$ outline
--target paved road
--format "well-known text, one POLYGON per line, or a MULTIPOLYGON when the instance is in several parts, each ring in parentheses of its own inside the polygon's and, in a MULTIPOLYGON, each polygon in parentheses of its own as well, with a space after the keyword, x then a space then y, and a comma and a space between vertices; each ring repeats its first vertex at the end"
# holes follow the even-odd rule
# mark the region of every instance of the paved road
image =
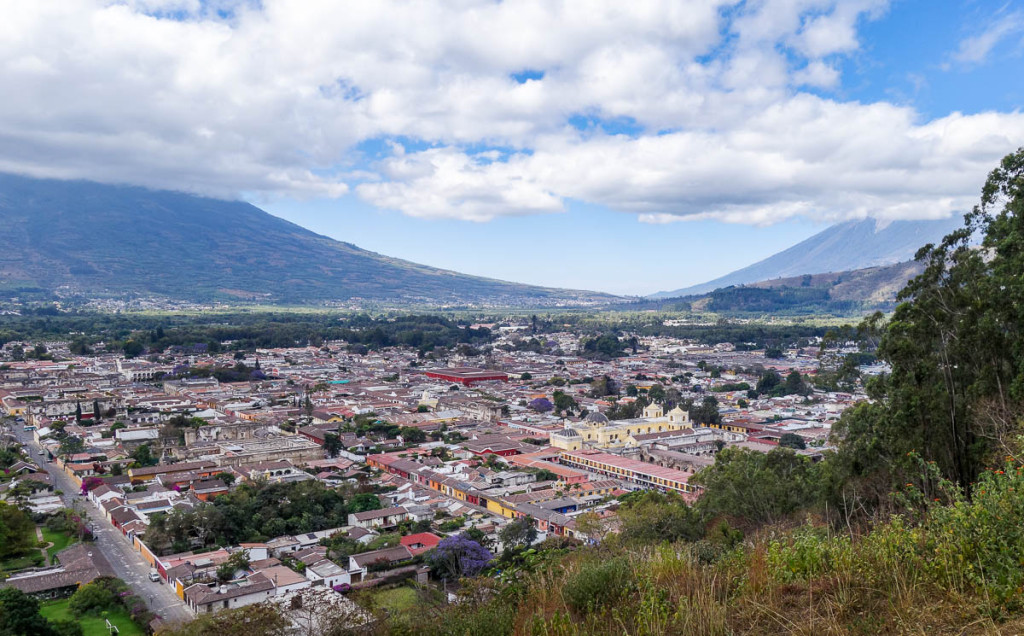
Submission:
POLYGON ((52 463, 42 463, 43 457, 38 455, 40 447, 33 441, 31 432, 23 432, 21 425, 14 425, 13 431, 26 450, 52 475, 56 489, 64 492, 63 499, 68 508, 74 508, 87 519, 95 537, 94 544, 108 560, 117 576, 126 582, 139 597, 147 601, 151 611, 170 623, 190 620, 194 616, 168 584, 151 582, 148 578, 150 566, 130 545, 127 539, 101 516, 91 502, 77 494, 80 490, 69 476, 52 463))

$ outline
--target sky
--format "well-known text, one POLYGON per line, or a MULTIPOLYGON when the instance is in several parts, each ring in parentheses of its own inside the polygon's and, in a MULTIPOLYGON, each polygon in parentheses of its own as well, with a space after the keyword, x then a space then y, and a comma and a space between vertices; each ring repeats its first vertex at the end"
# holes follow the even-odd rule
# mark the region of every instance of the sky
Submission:
POLYGON ((336 0, 0 0, 0 171, 166 188, 225 198, 241 198, 317 232, 385 254, 472 274, 545 285, 642 295, 704 282, 771 255, 839 221, 872 217, 884 220, 941 218, 971 209, 987 172, 1024 142, 1024 0, 586 0, 438 0, 351 2, 336 0))

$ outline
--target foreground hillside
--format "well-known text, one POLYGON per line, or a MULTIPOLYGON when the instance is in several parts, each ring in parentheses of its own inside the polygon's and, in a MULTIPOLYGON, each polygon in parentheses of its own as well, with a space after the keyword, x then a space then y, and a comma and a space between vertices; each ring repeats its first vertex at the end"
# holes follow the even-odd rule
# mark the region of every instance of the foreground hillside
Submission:
POLYGON ((552 305, 615 299, 606 295, 536 287, 464 275, 380 255, 311 232, 248 204, 138 188, 0 175, 0 294, 9 297, 58 292, 62 296, 111 297, 149 295, 192 301, 257 301, 266 303, 303 304, 357 298, 435 304, 458 302, 552 305))
MULTIPOLYGON (((518 567, 513 582, 494 590, 478 581, 463 590, 464 603, 444 609, 431 620, 414 624, 390 619, 378 633, 607 635, 848 634, 1017 634, 1024 630, 1022 587, 1024 575, 1018 559, 1024 548, 1024 480, 1016 464, 1011 470, 988 474, 980 483, 986 489, 971 502, 961 499, 927 508, 918 522, 899 516, 862 534, 837 531, 819 519, 790 529, 769 527, 731 548, 727 531, 698 542, 663 543, 635 532, 598 547, 558 549, 543 553, 538 563, 518 567)), ((662 515, 647 519, 671 537, 672 524, 662 515)))

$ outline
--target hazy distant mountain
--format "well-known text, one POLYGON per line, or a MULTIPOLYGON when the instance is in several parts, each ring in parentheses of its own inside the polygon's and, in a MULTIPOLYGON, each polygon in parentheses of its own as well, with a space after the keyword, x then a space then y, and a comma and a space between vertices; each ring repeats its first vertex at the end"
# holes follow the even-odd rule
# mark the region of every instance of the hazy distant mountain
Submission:
POLYGON ((752 314, 789 315, 854 315, 881 310, 891 310, 895 305, 897 296, 909 280, 923 271, 923 265, 915 261, 906 261, 897 264, 842 272, 835 272, 776 279, 737 286, 729 286, 708 292, 680 297, 652 298, 617 305, 613 308, 624 311, 695 311, 735 315, 752 314))
POLYGON ((286 304, 301 304, 357 298, 430 303, 463 302, 524 303, 545 305, 615 299, 611 295, 536 287, 465 275, 384 256, 317 234, 244 203, 198 197, 179 193, 74 181, 43 180, 0 174, 0 295, 8 297, 51 293, 97 297, 153 295, 179 300, 242 300, 286 304))
POLYGON ((911 260, 918 249, 927 243, 935 243, 951 231, 963 225, 962 217, 955 216, 949 219, 934 221, 896 221, 884 226, 871 219, 841 223, 830 227, 790 248, 761 261, 709 282, 685 288, 653 294, 649 298, 665 298, 702 294, 721 288, 796 276, 833 272, 843 272, 893 264, 911 260))

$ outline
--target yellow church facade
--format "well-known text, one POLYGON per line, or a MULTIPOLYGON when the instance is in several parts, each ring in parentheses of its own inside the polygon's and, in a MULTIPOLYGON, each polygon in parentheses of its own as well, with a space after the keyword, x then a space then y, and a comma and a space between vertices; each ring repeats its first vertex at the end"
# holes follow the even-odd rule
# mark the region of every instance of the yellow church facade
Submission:
POLYGON ((566 450, 579 450, 583 448, 610 448, 638 446, 635 436, 670 431, 679 431, 692 428, 688 413, 677 406, 666 415, 660 405, 653 404, 646 407, 641 418, 615 421, 611 421, 601 413, 591 413, 583 421, 568 424, 565 430, 550 434, 550 443, 554 447, 566 450))

